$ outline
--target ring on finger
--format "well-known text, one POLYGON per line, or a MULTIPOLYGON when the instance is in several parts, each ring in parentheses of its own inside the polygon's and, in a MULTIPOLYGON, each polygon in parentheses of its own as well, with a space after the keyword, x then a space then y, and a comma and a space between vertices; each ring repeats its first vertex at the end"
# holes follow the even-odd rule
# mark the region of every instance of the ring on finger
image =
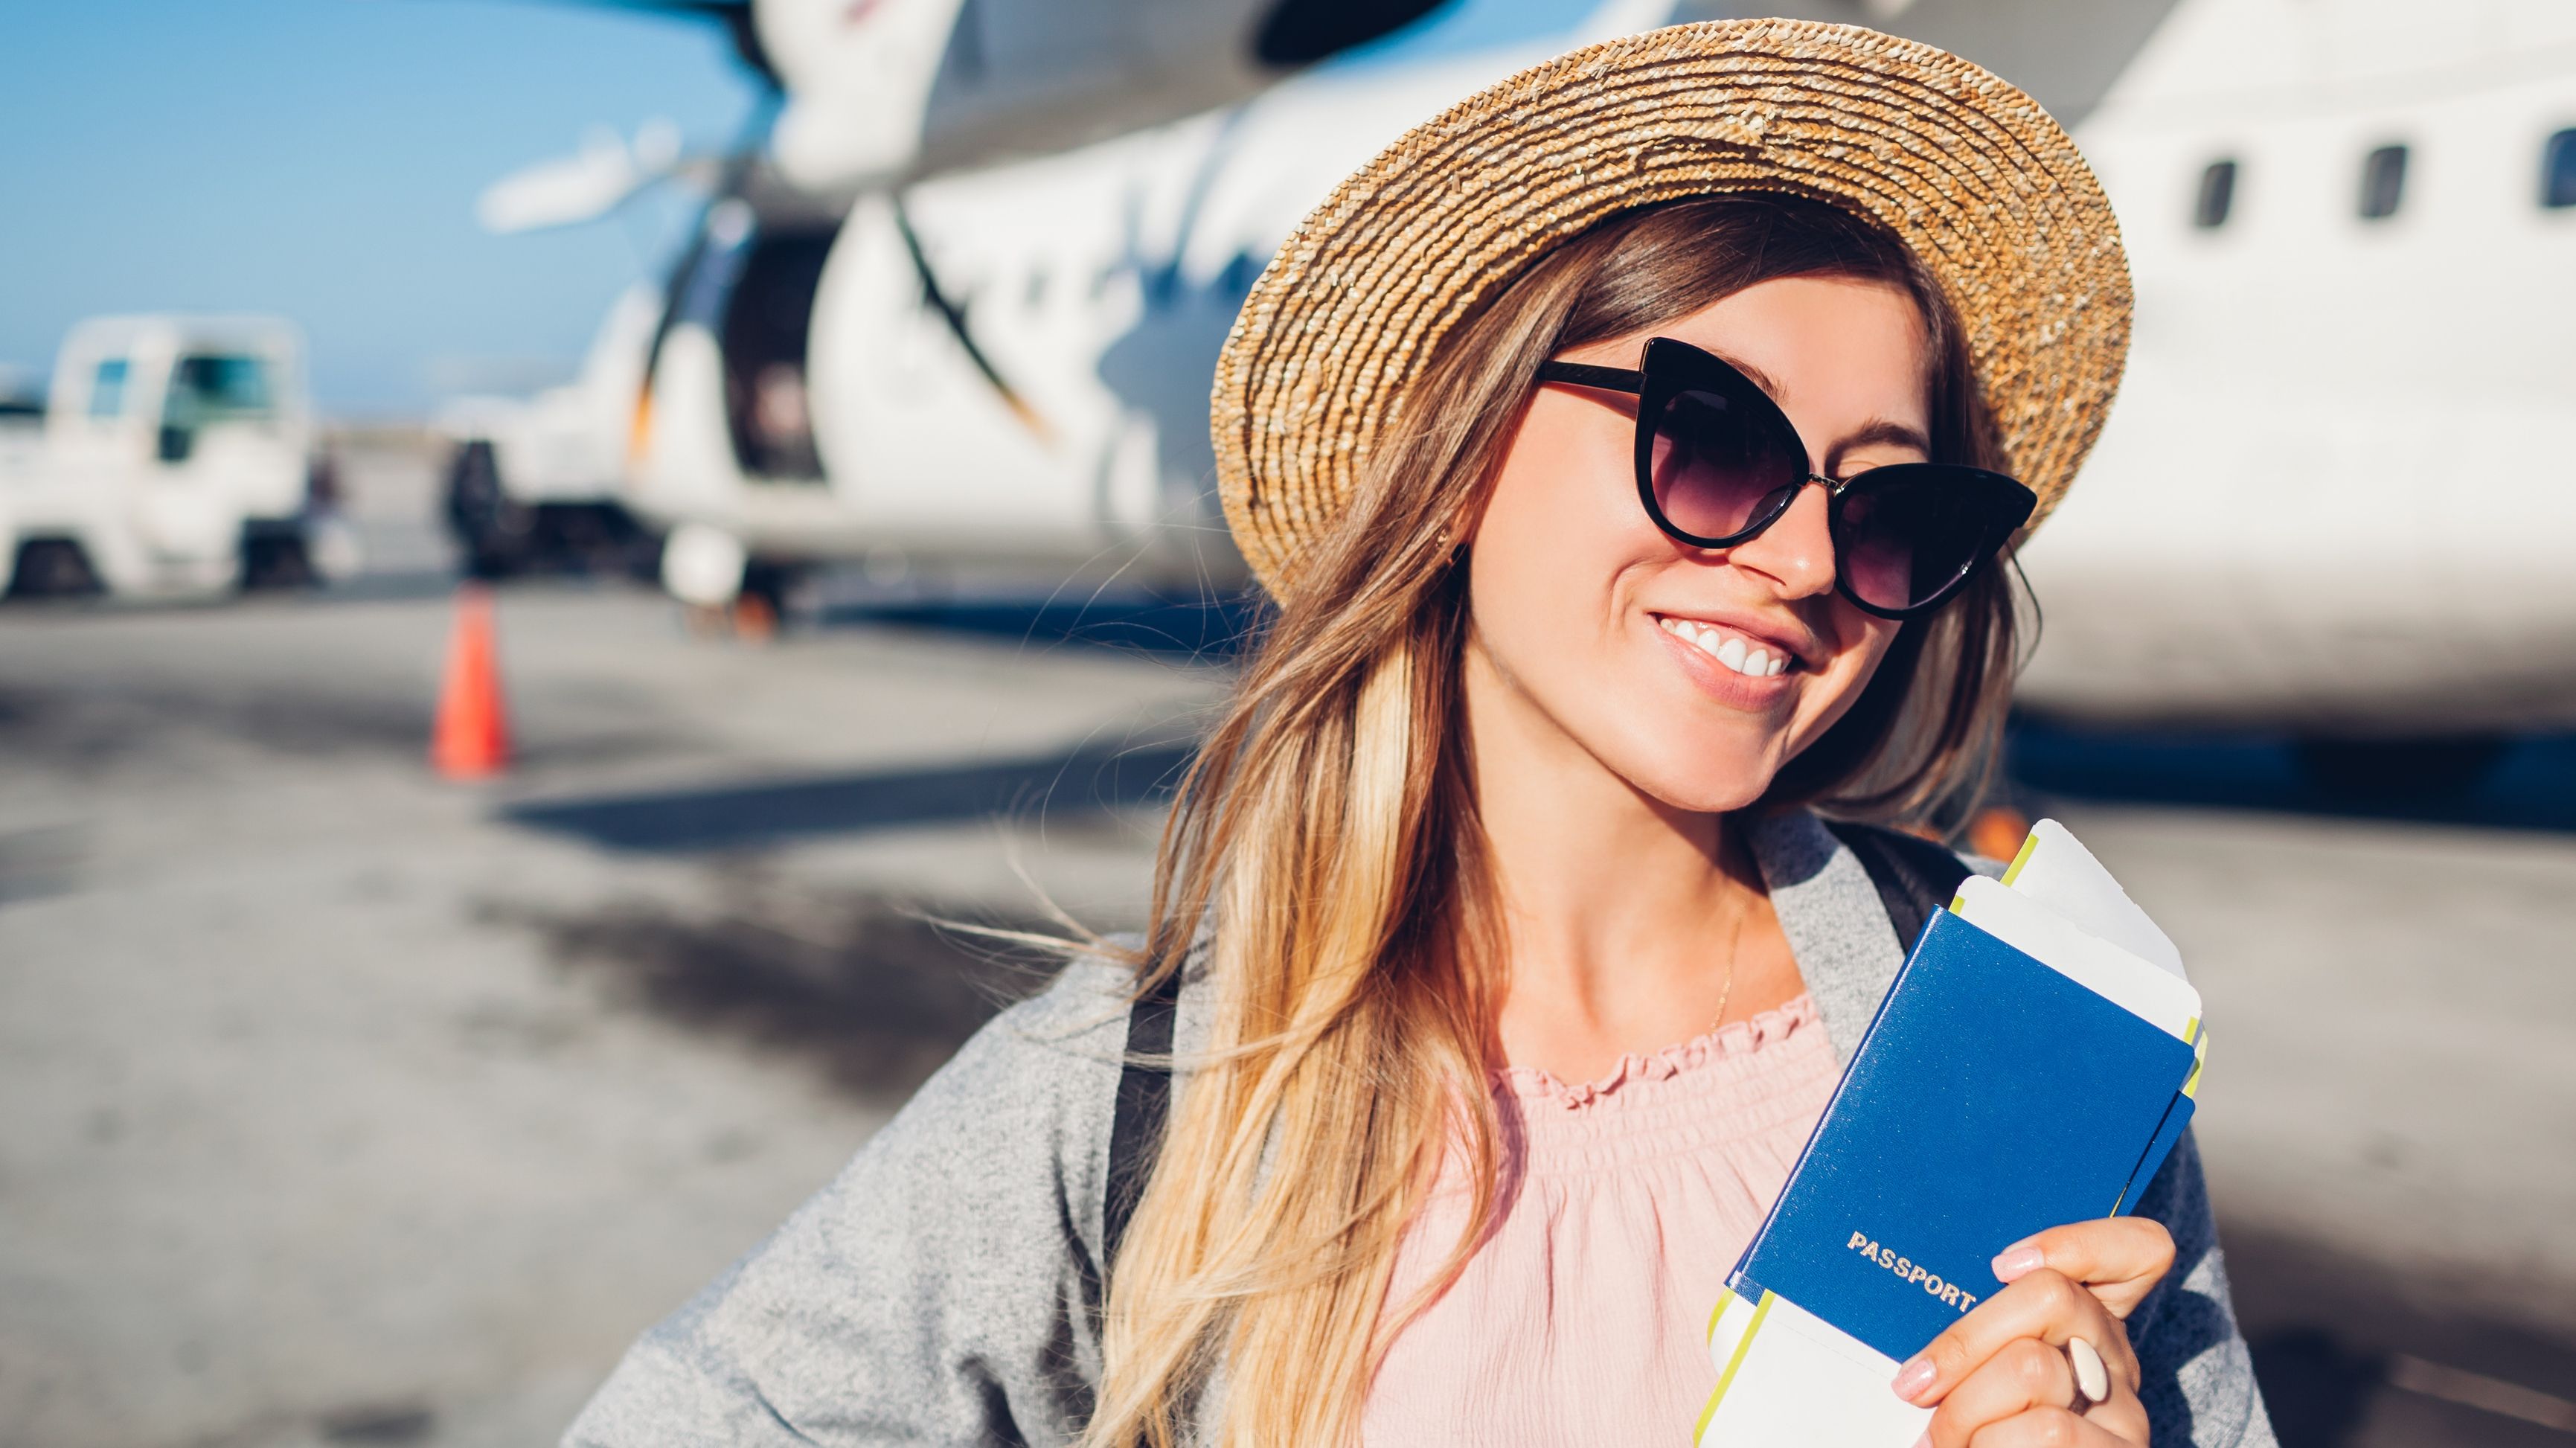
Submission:
POLYGON ((2108 1400, 2111 1389, 2110 1377, 2104 1360, 2096 1348, 2082 1336, 2069 1336, 2065 1349, 2072 1373, 2075 1401, 2073 1408, 2079 1415, 2108 1400))

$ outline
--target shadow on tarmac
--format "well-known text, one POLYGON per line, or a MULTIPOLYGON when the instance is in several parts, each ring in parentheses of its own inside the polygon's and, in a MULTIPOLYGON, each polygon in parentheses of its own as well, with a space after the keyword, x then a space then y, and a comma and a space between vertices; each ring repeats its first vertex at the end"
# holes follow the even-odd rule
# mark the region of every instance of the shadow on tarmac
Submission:
POLYGON ((2423 1269, 2397 1269, 2273 1231, 2235 1227, 2224 1232, 2231 1289, 2266 1404, 2283 1448, 2393 1448, 2397 1445, 2476 1444, 2483 1448, 2562 1448, 2576 1440, 2576 1343, 2454 1309, 2456 1284, 2423 1269))
POLYGON ((616 999, 679 1025, 802 1061, 847 1097, 893 1104, 903 1100, 999 1009, 1042 988, 1057 970, 1057 959, 1023 945, 979 935, 979 927, 1063 935, 1047 923, 857 890, 823 900, 786 895, 748 876, 735 880, 717 910, 690 913, 659 899, 633 898, 573 912, 498 902, 482 907, 484 921, 534 930, 557 967, 595 979, 616 999))
MULTIPOLYGON (((2483 776, 2460 781, 2408 776, 2401 756, 2381 779, 2322 781, 2297 744, 2285 737, 2085 730, 2017 717, 2007 735, 2007 772, 2016 790, 2049 797, 2546 831, 2576 831, 2576 736, 2542 735, 2504 741, 2483 776)), ((2427 746, 2439 764, 2458 767, 2457 746, 2427 746)))
POLYGON ((967 634, 1037 645, 1076 644, 1192 662, 1226 663, 1245 650, 1267 617, 1267 606, 1254 595, 1167 596, 1125 591, 1067 592, 1038 598, 983 597, 841 605, 822 610, 815 622, 820 626, 878 626, 967 634))
MULTIPOLYGON (((511 824, 581 839, 601 848, 638 852, 714 851, 875 830, 972 822, 999 816, 1094 814, 1145 805, 1168 796, 1196 751, 1193 741, 1089 743, 1069 752, 973 763, 862 771, 508 805, 498 813, 511 824)), ((1250 597, 1212 599, 1102 594, 1054 599, 995 598, 881 603, 827 609, 815 624, 929 630, 1013 641, 1032 647, 1065 645, 1141 653, 1183 662, 1223 663, 1237 654, 1261 622, 1264 608, 1250 597)))
POLYGON ((883 770, 506 806, 499 814, 512 824, 577 838, 611 850, 646 852, 717 850, 879 829, 967 822, 1003 815, 1087 813, 1141 805, 1170 793, 1195 751, 1194 744, 1086 746, 1066 754, 956 766, 883 770))

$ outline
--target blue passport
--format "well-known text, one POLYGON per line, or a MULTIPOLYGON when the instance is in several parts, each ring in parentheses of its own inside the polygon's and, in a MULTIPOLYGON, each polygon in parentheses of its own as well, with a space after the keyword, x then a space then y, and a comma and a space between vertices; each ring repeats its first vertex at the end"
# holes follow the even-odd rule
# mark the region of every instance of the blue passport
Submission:
POLYGON ((2002 1248, 2050 1226, 2112 1215, 2132 1204, 2189 1116, 2194 1046, 1952 913, 1934 914, 1884 999, 1773 1209, 1734 1269, 1733 1293, 1752 1300, 1772 1292, 1891 1358, 1903 1360, 1999 1287, 1989 1263, 2002 1248))

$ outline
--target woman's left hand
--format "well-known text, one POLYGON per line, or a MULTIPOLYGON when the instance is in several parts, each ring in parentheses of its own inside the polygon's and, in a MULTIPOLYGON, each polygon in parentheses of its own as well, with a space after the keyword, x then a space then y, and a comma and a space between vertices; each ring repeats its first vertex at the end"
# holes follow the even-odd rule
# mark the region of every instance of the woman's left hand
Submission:
POLYGON ((2175 1254, 2171 1237, 2159 1222, 2127 1216, 2052 1228, 2004 1250, 1992 1263, 1996 1277, 2008 1284, 1934 1339, 1900 1370, 1893 1384, 1899 1396, 1919 1406, 1939 1405, 1924 1440, 1935 1448, 2096 1448, 2149 1444, 2148 1419, 2137 1395, 2141 1372, 2122 1320, 2168 1272, 2175 1254), (2108 1392, 2099 1402, 2083 1403, 2068 1345, 2076 1337, 2090 1344, 2107 1370, 2108 1392))

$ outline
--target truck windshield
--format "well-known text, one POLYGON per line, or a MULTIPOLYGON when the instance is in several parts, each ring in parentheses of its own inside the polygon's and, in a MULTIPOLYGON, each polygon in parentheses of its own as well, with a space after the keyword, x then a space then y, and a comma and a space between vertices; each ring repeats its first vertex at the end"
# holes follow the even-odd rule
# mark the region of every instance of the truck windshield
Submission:
POLYGON ((166 424, 191 428, 219 422, 267 419, 274 414, 273 390, 267 360, 252 355, 195 354, 182 357, 174 371, 165 409, 166 424))

